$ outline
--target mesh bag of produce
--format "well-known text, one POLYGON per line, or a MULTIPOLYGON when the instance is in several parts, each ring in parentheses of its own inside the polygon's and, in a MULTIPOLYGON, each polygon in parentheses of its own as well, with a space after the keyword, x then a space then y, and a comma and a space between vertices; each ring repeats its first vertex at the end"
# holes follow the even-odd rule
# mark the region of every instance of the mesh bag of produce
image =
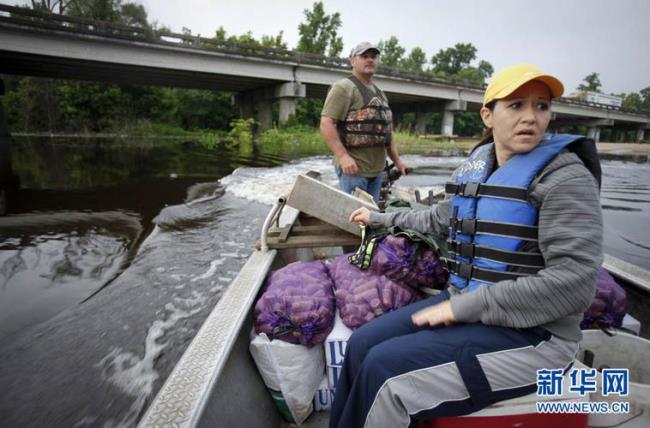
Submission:
POLYGON ((585 313, 581 325, 581 329, 613 327, 620 327, 626 312, 627 306, 626 292, 602 266, 598 272, 596 293, 590 306, 585 313))
POLYGON ((323 261, 312 261, 308 262, 295 262, 273 272, 267 277, 265 290, 255 306, 254 314, 255 320, 255 330, 257 334, 264 333, 271 339, 278 339, 291 343, 304 345, 310 347, 323 342, 333 327, 335 305, 332 284, 327 267, 323 261))
POLYGON ((334 283, 336 303, 339 310, 343 323, 351 329, 355 329, 369 321, 383 314, 407 305, 417 300, 417 294, 415 290, 390 280, 384 275, 380 275, 370 270, 361 270, 349 262, 347 254, 336 258, 330 264, 330 275, 334 283))
MULTIPOLYGON (((431 249, 427 247, 420 255, 416 257, 413 267, 414 276, 410 285, 413 287, 428 287, 442 289, 447 283, 448 277, 448 273, 445 269, 443 262, 437 254, 431 249)), ((417 244, 422 246, 422 244, 417 244)))
POLYGON ((399 281, 407 284, 413 280, 415 274, 412 270, 412 266, 415 260, 417 245, 405 237, 392 235, 388 235, 378 243, 371 260, 370 269, 376 273, 385 276, 391 280, 395 281, 399 281))
POLYGON ((372 255, 370 266, 371 270, 401 284, 415 288, 425 286, 433 288, 443 288, 447 281, 448 276, 439 257, 428 245, 422 242, 416 242, 403 235, 388 235, 378 243, 372 255))

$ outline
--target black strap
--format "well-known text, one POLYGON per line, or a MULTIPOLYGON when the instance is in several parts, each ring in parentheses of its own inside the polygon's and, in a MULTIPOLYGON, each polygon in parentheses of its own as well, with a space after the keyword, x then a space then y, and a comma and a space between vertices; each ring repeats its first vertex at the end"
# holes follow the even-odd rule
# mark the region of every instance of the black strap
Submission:
POLYGON ((356 125, 373 124, 380 124, 389 125, 390 123, 391 122, 385 120, 379 119, 365 119, 363 120, 356 120, 346 121, 346 126, 351 127, 356 125))
POLYGON ((445 261, 447 268, 451 274, 454 274, 468 280, 473 279, 485 282, 494 283, 506 280, 514 280, 520 277, 530 275, 527 273, 505 272, 479 268, 469 263, 446 259, 445 261))
POLYGON ((588 138, 583 138, 575 141, 568 146, 569 150, 577 154, 587 168, 592 174, 596 180, 600 189, 602 181, 602 172, 599 157, 596 146, 593 140, 588 138))
POLYGON ((486 196, 500 198, 518 200, 526 202, 528 201, 528 188, 494 185, 475 182, 458 183, 448 182, 445 185, 445 192, 449 194, 470 197, 486 196))
POLYGON ((390 233, 387 230, 371 231, 370 232, 366 226, 360 226, 361 234, 361 243, 356 252, 348 257, 348 261, 362 270, 369 269, 373 255, 377 247, 377 243, 390 233))
POLYGON ((482 258, 510 265, 522 266, 540 269, 545 266, 544 259, 541 253, 525 252, 514 251, 514 252, 494 248, 467 242, 457 241, 448 241, 448 251, 464 257, 473 258, 482 258))
POLYGON ((535 226, 529 226, 504 223, 472 219, 460 219, 451 217, 450 220, 450 226, 453 232, 459 232, 468 235, 474 235, 480 233, 503 236, 532 241, 538 241, 538 228, 535 226))
POLYGON ((353 75, 349 75, 348 79, 353 82, 361 94, 364 102, 364 107, 368 105, 372 99, 372 98, 377 97, 386 103, 387 101, 382 94, 378 87, 373 83, 373 87, 375 88, 376 93, 374 94, 358 79, 353 75))
POLYGON ((373 86, 375 90, 377 96, 383 100, 387 105, 388 101, 381 90, 378 88, 376 84, 372 83, 373 86))
POLYGON ((346 134, 349 135, 368 135, 383 136, 387 136, 387 133, 385 132, 362 131, 350 130, 346 130, 346 134))

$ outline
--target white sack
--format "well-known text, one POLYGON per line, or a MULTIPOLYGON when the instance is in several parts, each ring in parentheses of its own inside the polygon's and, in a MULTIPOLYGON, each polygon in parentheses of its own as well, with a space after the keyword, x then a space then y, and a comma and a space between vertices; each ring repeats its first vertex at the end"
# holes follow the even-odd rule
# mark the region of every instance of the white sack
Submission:
POLYGON ((283 416, 290 416, 293 423, 300 424, 313 412, 313 398, 323 377, 324 369, 324 352, 321 346, 309 348, 305 346, 288 343, 281 340, 270 341, 264 333, 257 335, 253 332, 252 339, 249 349, 260 373, 275 402, 283 416), (290 415, 285 414, 287 409, 290 415))

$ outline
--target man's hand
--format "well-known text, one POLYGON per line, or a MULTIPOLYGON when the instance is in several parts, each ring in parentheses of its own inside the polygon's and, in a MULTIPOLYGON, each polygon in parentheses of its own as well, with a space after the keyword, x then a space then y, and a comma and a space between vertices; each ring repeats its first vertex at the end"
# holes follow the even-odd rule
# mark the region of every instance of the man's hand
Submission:
POLYGON ((343 173, 343 174, 351 176, 356 175, 359 169, 355 161, 349 154, 345 153, 345 154, 341 156, 338 160, 339 165, 343 173))
POLYGON ((454 315, 452 311, 450 300, 448 300, 441 303, 427 307, 413 314, 411 318, 415 325, 420 326, 428 325, 432 327, 442 324, 448 326, 452 325, 455 321, 454 315))
POLYGON ((348 153, 344 146, 340 141, 337 129, 337 120, 333 118, 322 115, 320 129, 326 143, 336 158, 339 166, 343 173, 350 176, 358 174, 359 169, 356 162, 348 153))
POLYGON ((406 175, 407 173, 407 167, 405 163, 400 159, 399 158, 396 162, 395 160, 395 167, 400 171, 402 175, 406 175))

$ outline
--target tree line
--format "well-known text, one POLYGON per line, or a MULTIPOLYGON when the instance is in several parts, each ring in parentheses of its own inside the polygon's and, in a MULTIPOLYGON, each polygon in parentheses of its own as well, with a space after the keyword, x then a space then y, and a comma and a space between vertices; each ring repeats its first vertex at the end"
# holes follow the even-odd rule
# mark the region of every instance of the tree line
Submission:
MULTIPOLYGON (((76 132, 93 133, 116 132, 124 133, 139 132, 175 133, 179 131, 214 130, 227 130, 234 119, 238 117, 238 112, 231 102, 232 94, 228 92, 146 86, 107 84, 95 82, 8 76, 3 76, 7 94, 1 98, 10 128, 13 132, 76 132)), ((438 52, 429 57, 421 47, 415 47, 408 52, 395 35, 377 43, 381 51, 381 67, 398 69, 431 77, 456 78, 482 85, 495 71, 489 62, 477 58, 477 49, 470 43, 459 43, 438 52)), ((39 11, 92 19, 139 28, 153 34, 160 30, 170 30, 156 22, 150 22, 146 10, 142 5, 114 0, 32 0, 27 7, 39 11)), ((339 33, 343 20, 338 12, 327 13, 319 0, 303 11, 304 19, 298 26, 299 40, 293 51, 337 57, 342 55, 343 43, 339 33)), ((240 35, 229 34, 221 25, 209 40, 231 42, 246 45, 288 49, 283 32, 276 35, 264 35, 257 40, 250 31, 240 35)), ((300 99, 293 124, 316 126, 319 120, 323 99, 300 99)), ((477 135, 483 127, 476 113, 465 112, 456 115, 455 131, 461 135, 477 135)), ((637 111, 650 111, 650 86, 639 93, 624 94, 624 107, 637 111)), ((428 113, 427 118, 427 129, 433 133, 440 129, 441 113, 428 113)), ((415 114, 404 114, 400 121, 401 126, 407 130, 412 129, 415 122, 415 114)), ((597 72, 585 79, 586 84, 600 88, 597 72)), ((192 35, 191 30, 183 28, 184 35, 192 35)))
MULTIPOLYGON (((637 92, 625 93, 610 93, 610 95, 617 96, 622 99, 622 108, 627 111, 636 112, 650 112, 650 86, 649 86, 637 92)), ((599 73, 593 72, 584 78, 582 83, 576 88, 580 91, 603 93, 602 86, 599 73)))

